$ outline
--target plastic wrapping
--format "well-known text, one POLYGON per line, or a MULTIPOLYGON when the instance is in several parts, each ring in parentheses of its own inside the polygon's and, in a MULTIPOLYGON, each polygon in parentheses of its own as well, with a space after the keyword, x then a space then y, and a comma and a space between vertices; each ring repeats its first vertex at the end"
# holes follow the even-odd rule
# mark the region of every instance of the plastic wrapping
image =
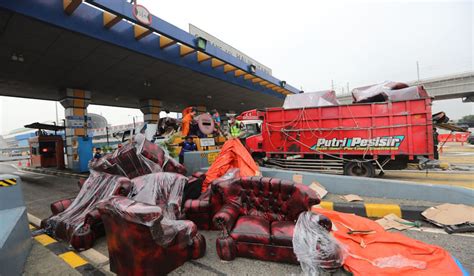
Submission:
POLYGON ((120 196, 114 196, 100 203, 100 208, 106 209, 116 214, 127 221, 138 224, 146 226, 151 227, 156 223, 161 221, 163 217, 162 209, 159 206, 146 204, 124 197, 120 196))
POLYGON ((132 179, 144 175, 152 173, 165 171, 170 172, 175 172, 185 174, 186 172, 184 167, 173 159, 159 146, 145 139, 144 135, 138 133, 130 143, 125 144, 122 148, 115 150, 113 154, 108 154, 97 160, 92 160, 89 165, 89 169, 112 174, 122 175, 132 179))
POLYGON ((296 94, 288 96, 285 99, 283 106, 284 109, 303 108, 340 105, 340 104, 337 98, 335 91, 331 90, 323 91, 296 94))
POLYGON ((87 215, 94 210, 98 202, 111 196, 119 194, 121 188, 125 185, 130 185, 130 181, 124 177, 91 171, 91 175, 89 177, 84 183, 78 195, 66 210, 50 218, 46 221, 45 230, 53 235, 70 242, 72 237, 78 232, 85 223, 87 215))
POLYGON ((181 217, 181 211, 180 207, 182 204, 182 197, 185 186, 187 182, 187 178, 179 174, 162 172, 164 173, 154 173, 132 179, 132 190, 129 197, 137 201, 152 205, 156 205, 163 209, 164 217, 175 220, 174 219, 181 217))
POLYGON ((162 167, 158 164, 149 159, 141 154, 139 150, 142 150, 146 142, 151 143, 144 139, 144 135, 138 135, 134 137, 134 141, 123 146, 123 147, 116 150, 113 155, 113 159, 120 168, 123 173, 130 179, 150 173, 162 171, 162 167))
POLYGON ((161 242, 164 247, 173 241, 176 235, 180 234, 181 238, 185 239, 188 244, 192 244, 192 233, 193 229, 187 220, 178 220, 183 216, 181 208, 184 188, 188 179, 180 174, 163 172, 150 174, 132 179, 133 187, 129 197, 133 200, 144 203, 158 206, 162 209, 163 215, 163 219, 161 223, 164 233, 161 242))
POLYGON ((401 101, 419 99, 429 97, 428 93, 420 86, 414 86, 410 87, 406 84, 398 82, 385 81, 386 82, 379 84, 352 89, 352 94, 354 103, 374 102, 397 101, 401 101))
POLYGON ((229 170, 225 172, 226 173, 214 181, 220 181, 234 179, 239 177, 240 175, 240 169, 238 168, 230 168, 229 170))
POLYGON ((429 97, 428 93, 425 90, 418 86, 411 86, 413 87, 402 88, 404 89, 391 90, 385 91, 386 95, 387 95, 388 101, 402 101, 418 99, 425 98, 429 97))
POLYGON ((112 154, 108 153, 99 159, 92 159, 89 163, 89 169, 92 170, 99 172, 102 172, 115 175, 120 175, 125 176, 125 174, 121 168, 116 164, 112 154))
POLYGON ((325 221, 327 219, 311 212, 302 212, 299 217, 296 224, 293 235, 293 249, 303 271, 304 275, 320 275, 321 269, 330 270, 336 269, 342 266, 347 253, 335 238, 332 237, 324 226, 320 225, 320 221, 325 221))
POLYGON ((102 212, 107 212, 124 220, 133 223, 145 226, 147 226, 153 239, 158 245, 166 247, 170 243, 162 224, 164 218, 163 215, 162 210, 159 206, 146 204, 135 200, 118 196, 120 197, 113 197, 100 203, 99 206, 102 212))
POLYGON ((409 259, 399 254, 387 257, 382 257, 378 258, 373 261, 373 265, 382 268, 394 268, 413 267, 419 269, 425 269, 427 265, 426 262, 422 261, 409 259))

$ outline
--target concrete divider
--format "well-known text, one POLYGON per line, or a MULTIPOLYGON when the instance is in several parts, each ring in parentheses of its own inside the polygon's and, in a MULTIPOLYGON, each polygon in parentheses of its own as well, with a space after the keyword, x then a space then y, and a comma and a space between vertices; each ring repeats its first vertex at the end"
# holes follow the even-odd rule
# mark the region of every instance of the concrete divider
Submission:
POLYGON ((423 211, 429 208, 429 206, 416 206, 393 204, 367 203, 347 203, 337 202, 323 201, 320 203, 320 207, 325 209, 332 210, 345 213, 352 213, 361 216, 371 218, 381 218, 389 214, 394 214, 401 218, 409 220, 424 220, 424 218, 421 214, 423 211))
POLYGON ((192 174, 194 172, 201 170, 205 167, 209 167, 214 161, 220 151, 221 150, 213 150, 209 151, 202 151, 186 152, 184 155, 184 164, 187 169, 188 175, 188 176, 192 174))
POLYGON ((391 198, 396 199, 419 200, 435 202, 474 205, 474 190, 466 188, 443 185, 425 184, 404 181, 388 180, 381 178, 370 178, 323 174, 307 172, 282 170, 262 167, 261 169, 263 177, 264 176, 293 180, 293 175, 298 174, 303 176, 303 183, 309 185, 314 181, 321 183, 330 193, 339 194, 356 194, 362 196, 391 198))
POLYGON ((24 266, 32 246, 27 217, 27 213, 23 198, 21 187, 21 180, 18 176, 10 175, 0 175, 0 275, 22 275, 24 266))

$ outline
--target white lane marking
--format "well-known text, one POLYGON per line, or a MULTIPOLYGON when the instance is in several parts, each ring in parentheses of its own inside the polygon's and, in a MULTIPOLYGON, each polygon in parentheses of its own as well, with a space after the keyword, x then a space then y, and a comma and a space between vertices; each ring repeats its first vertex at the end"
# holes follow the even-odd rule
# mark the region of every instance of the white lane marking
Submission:
POLYGON ((98 251, 92 248, 89 249, 81 252, 79 253, 88 259, 93 263, 99 266, 104 266, 108 264, 109 260, 109 258, 98 251))
POLYGON ((58 176, 48 174, 44 174, 30 171, 25 171, 20 169, 13 173, 14 174, 20 175, 24 175, 30 177, 34 179, 42 179, 46 177, 60 177, 58 176))
MULTIPOLYGON (((92 248, 87 250, 86 250, 79 253, 88 259, 97 266, 98 266, 110 272, 109 259, 109 258, 98 251, 92 248)), ((29 213, 27 213, 28 221, 32 224, 38 228, 39 228, 41 223, 41 219, 29 213)))
POLYGON ((450 234, 444 231, 444 229, 432 228, 422 227, 420 228, 410 228, 406 230, 411 231, 426 232, 428 233, 441 234, 457 236, 469 237, 474 238, 474 234, 460 233, 458 233, 450 234))
POLYGON ((29 213, 27 213, 28 221, 35 226, 39 228, 41 224, 41 219, 40 219, 37 217, 29 213))

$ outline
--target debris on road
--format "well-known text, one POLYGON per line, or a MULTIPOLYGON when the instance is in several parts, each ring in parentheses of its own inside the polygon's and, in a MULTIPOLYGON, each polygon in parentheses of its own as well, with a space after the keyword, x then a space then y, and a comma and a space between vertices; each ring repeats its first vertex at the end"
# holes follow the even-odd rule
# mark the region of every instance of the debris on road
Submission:
POLYGON ((324 186, 319 183, 315 181, 313 181, 309 188, 313 189, 320 197, 320 199, 323 199, 328 193, 324 186))
POLYGON ((294 174, 293 177, 293 181, 297 183, 303 183, 303 175, 299 174, 294 174))
POLYGON ((406 230, 411 228, 413 227, 417 227, 421 226, 419 222, 411 222, 403 219, 392 213, 391 213, 380 219, 376 220, 376 222, 382 226, 385 230, 394 229, 400 231, 406 230))
POLYGON ((320 275, 320 272, 327 271, 334 271, 342 266, 347 255, 344 246, 335 238, 330 233, 332 225, 324 225, 321 221, 328 221, 328 219, 322 215, 316 214, 312 212, 304 212, 299 215, 292 238, 293 250, 299 261, 304 275, 320 275))
POLYGON ((474 227, 471 225, 474 224, 474 207, 461 204, 454 204, 446 203, 444 204, 428 208, 422 214, 427 220, 438 226, 444 227, 446 232, 450 233, 463 232, 470 232, 474 231, 474 227))
POLYGON ((352 194, 347 195, 342 196, 340 196, 344 199, 349 202, 362 201, 363 201, 363 197, 362 199, 360 196, 352 194))
POLYGON ((463 275, 464 269, 456 259, 452 257, 450 253, 440 247, 433 245, 424 243, 405 236, 399 233, 386 232, 383 227, 374 221, 353 214, 343 213, 331 210, 321 209, 312 207, 312 212, 322 215, 330 219, 333 225, 331 233, 334 238, 342 245, 347 254, 344 263, 344 268, 355 275, 463 275))

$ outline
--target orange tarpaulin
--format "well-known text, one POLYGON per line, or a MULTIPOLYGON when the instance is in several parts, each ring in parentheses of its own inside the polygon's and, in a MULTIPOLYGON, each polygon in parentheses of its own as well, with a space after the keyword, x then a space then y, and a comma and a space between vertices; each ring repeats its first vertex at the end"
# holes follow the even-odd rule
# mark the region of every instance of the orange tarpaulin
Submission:
POLYGON ((348 255, 344 263, 345 269, 351 272, 355 275, 449 275, 463 275, 463 272, 454 259, 448 252, 437 246, 424 243, 407 237, 399 233, 386 232, 379 224, 369 219, 350 214, 344 213, 313 207, 311 211, 327 216, 333 222, 333 228, 332 235, 348 250, 348 255), (355 230, 364 231, 369 230, 374 232, 367 234, 347 234, 351 230, 355 230))
POLYGON ((259 169, 257 165, 250 154, 247 150, 242 144, 239 139, 231 139, 226 141, 214 163, 211 166, 206 173, 206 178, 202 186, 202 192, 205 192, 212 181, 224 175, 229 169, 236 168, 240 169, 240 176, 255 176, 260 175, 259 169))

